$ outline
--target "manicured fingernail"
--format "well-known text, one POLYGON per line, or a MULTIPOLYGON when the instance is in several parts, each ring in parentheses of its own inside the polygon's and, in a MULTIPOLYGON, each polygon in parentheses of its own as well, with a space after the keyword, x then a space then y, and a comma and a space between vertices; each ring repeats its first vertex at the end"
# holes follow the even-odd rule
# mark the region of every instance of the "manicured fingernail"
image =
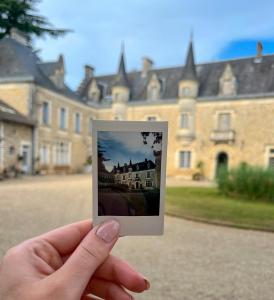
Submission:
POLYGON ((107 243, 109 243, 113 241, 119 235, 120 225, 117 221, 113 220, 110 220, 100 225, 96 232, 96 235, 100 238, 107 243))
POLYGON ((149 290, 150 288, 150 282, 145 278, 144 278, 146 285, 146 290, 149 290))

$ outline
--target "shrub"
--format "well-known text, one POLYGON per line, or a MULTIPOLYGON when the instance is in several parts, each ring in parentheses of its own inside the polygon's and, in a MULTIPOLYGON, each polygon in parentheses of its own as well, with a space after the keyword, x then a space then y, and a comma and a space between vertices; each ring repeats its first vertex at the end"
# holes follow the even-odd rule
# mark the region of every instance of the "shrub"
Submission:
POLYGON ((265 200, 274 202, 274 170, 269 168, 268 169, 261 167, 254 166, 250 166, 246 163, 242 163, 237 167, 230 170, 220 169, 219 174, 217 179, 218 187, 220 192, 226 195, 233 196, 240 196, 246 199, 253 200, 265 200))

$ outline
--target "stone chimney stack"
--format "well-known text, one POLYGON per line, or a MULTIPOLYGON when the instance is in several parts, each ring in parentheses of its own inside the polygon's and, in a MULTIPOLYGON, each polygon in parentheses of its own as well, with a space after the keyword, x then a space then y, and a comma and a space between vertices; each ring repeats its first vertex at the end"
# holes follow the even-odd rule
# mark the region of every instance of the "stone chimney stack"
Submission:
POLYGON ((142 77, 146 77, 148 72, 149 71, 151 70, 153 66, 153 62, 150 58, 146 57, 145 58, 144 56, 143 61, 142 74, 141 72, 142 77))
POLYGON ((95 70, 93 66, 87 65, 85 65, 85 79, 87 79, 87 80, 93 77, 94 75, 94 70, 95 70))
POLYGON ((30 45, 29 44, 29 39, 27 35, 19 30, 15 28, 12 28, 10 33, 10 37, 20 43, 26 46, 30 45))
POLYGON ((257 53, 254 61, 256 62, 254 63, 260 63, 262 61, 263 55, 263 47, 262 42, 259 41, 257 44, 256 51, 257 49, 257 53))

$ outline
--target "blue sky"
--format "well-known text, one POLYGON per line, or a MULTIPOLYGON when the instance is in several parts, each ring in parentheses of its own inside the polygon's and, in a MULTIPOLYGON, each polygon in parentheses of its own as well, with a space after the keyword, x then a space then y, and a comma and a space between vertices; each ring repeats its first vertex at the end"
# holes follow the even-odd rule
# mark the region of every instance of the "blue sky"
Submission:
POLYGON ((109 172, 112 170, 114 165, 118 166, 118 161, 121 167, 126 163, 128 164, 130 159, 132 160, 132 163, 140 162, 145 160, 145 158, 155 161, 153 153, 153 149, 151 147, 153 140, 152 135, 147 138, 148 144, 146 145, 143 144, 143 139, 140 132, 108 132, 102 131, 98 133, 98 141, 104 150, 105 159, 106 158, 111 160, 104 162, 105 166, 109 172))
POLYGON ((258 39, 263 42, 265 53, 274 53, 274 25, 273 18, 274 0, 257 1, 237 0, 224 1, 216 0, 120 0, 83 0, 79 1, 69 0, 44 0, 37 6, 41 13, 49 18, 52 23, 58 27, 68 28, 75 31, 62 38, 58 39, 40 39, 36 41, 35 46, 40 49, 42 58, 46 60, 53 60, 62 52, 65 56, 67 75, 67 83, 74 88, 78 85, 83 76, 83 64, 93 65, 96 69, 96 74, 116 73, 121 42, 125 41, 127 70, 140 69, 142 56, 148 56, 153 59, 156 67, 176 66, 184 63, 191 30, 194 30, 194 44, 197 62, 204 62, 223 59, 254 55, 256 51, 256 43, 258 39))

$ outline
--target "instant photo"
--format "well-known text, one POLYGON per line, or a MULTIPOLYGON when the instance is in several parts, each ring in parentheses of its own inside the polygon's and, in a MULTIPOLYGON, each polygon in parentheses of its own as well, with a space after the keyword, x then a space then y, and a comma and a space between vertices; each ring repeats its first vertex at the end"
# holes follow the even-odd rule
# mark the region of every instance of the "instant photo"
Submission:
POLYGON ((94 131, 93 158, 96 154, 96 165, 93 169, 94 199, 93 211, 94 219, 98 219, 103 220, 111 218, 116 218, 123 226, 124 234, 160 234, 163 226, 163 204, 165 184, 165 177, 167 125, 165 122, 143 122, 109 121, 95 121, 93 125, 94 131), (153 222, 158 224, 159 228, 156 230, 155 225, 149 228, 142 229, 146 223, 150 227, 153 222))

